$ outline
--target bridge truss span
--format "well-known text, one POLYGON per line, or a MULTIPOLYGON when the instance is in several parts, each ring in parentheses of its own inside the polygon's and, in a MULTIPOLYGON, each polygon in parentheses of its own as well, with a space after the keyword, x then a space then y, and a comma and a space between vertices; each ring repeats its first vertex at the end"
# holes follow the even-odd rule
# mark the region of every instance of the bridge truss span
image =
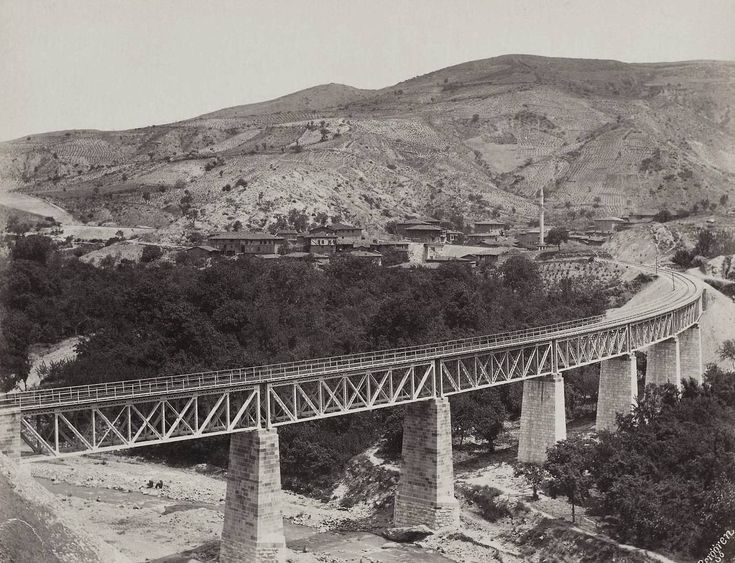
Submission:
POLYGON ((670 295, 662 295, 646 305, 609 312, 607 316, 508 333, 406 348, 246 369, 60 389, 45 389, 0 396, 0 409, 15 409, 20 412, 20 436, 36 457, 61 456, 115 450, 272 427, 417 402, 549 375, 614 358, 671 338, 697 323, 702 311, 702 293, 696 282, 681 274, 671 274, 676 283, 670 295))

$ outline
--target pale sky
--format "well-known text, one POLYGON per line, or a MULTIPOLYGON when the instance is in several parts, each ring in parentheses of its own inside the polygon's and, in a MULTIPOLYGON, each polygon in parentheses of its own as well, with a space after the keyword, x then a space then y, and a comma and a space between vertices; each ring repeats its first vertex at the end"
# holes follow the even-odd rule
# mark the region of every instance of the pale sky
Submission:
POLYGON ((337 82, 363 88, 379 88, 453 64, 512 53, 649 62, 703 59, 735 60, 735 0, 364 0, 279 1, 275 0, 0 0, 0 141, 46 131, 75 128, 123 129, 177 121, 229 106, 262 101, 322 83, 337 82))

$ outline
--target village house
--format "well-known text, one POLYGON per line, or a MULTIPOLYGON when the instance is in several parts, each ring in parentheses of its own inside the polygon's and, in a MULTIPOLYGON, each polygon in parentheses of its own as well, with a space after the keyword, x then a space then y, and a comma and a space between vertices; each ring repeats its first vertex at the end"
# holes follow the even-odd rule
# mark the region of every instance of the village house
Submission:
POLYGON ((501 256, 508 254, 509 249, 507 248, 496 247, 498 248, 476 249, 462 256, 463 259, 470 260, 475 266, 493 265, 497 264, 501 256))
POLYGON ((354 241, 360 240, 362 237, 362 228, 342 223, 334 223, 330 225, 317 227, 310 230, 310 234, 333 234, 341 241, 349 240, 354 241))
POLYGON ((369 244, 370 249, 374 251, 380 252, 389 248, 408 253, 411 241, 380 241, 376 240, 369 244))
POLYGON ((416 225, 410 226, 405 229, 405 236, 413 242, 434 243, 444 242, 445 240, 446 234, 444 229, 437 225, 423 224, 416 225))
POLYGON ((308 251, 313 253, 326 254, 332 254, 336 252, 337 241, 338 237, 336 235, 329 233, 322 234, 310 233, 309 235, 305 235, 306 245, 308 251))
POLYGON ((281 247, 285 244, 285 240, 281 237, 271 235, 267 233, 249 232, 229 232, 213 236, 209 238, 209 245, 216 248, 226 255, 245 254, 278 254, 281 247))
POLYGON ((618 217, 608 216, 610 217, 606 217, 598 218, 594 219, 595 227, 597 231, 605 233, 612 233, 617 231, 628 222, 618 217))
POLYGON ((489 220, 485 221, 474 222, 473 235, 483 235, 496 237, 498 236, 502 236, 507 228, 507 224, 501 221, 495 220, 489 220))
POLYGON ((397 235, 408 238, 408 229, 417 226, 427 225, 440 226, 440 220, 430 219, 409 219, 402 222, 396 224, 395 229, 397 235))
POLYGON ((293 230, 281 230, 276 233, 276 236, 283 238, 285 242, 285 246, 288 252, 302 252, 306 250, 306 242, 303 234, 293 230))
MULTIPOLYGON (((530 229, 514 234, 518 245, 527 248, 534 248, 539 247, 540 229, 536 228, 530 229)), ((549 231, 554 227, 546 226, 544 230, 544 242, 549 231)))
POLYGON ((382 256, 380 253, 376 252, 361 250, 356 250, 349 253, 349 256, 362 260, 365 260, 371 262, 376 265, 380 266, 382 263, 382 256))
POLYGON ((464 237, 464 233, 460 231, 452 230, 445 230, 445 239, 446 243, 451 244, 456 244, 461 242, 464 237))

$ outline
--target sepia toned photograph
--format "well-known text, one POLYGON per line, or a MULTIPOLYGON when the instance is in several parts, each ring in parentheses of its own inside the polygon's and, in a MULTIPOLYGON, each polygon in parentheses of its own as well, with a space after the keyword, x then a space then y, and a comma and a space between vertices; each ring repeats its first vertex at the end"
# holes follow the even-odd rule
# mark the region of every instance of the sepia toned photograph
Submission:
POLYGON ((735 563, 735 1, 720 0, 0 0, 0 563, 735 563))

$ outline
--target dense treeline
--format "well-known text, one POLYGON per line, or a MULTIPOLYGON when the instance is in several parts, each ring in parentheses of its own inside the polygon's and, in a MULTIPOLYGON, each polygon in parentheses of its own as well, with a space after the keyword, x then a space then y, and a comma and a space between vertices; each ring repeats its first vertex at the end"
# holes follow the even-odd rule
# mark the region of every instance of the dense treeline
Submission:
POLYGON ((735 238, 730 232, 723 230, 703 229, 699 231, 697 241, 695 245, 692 249, 678 249, 672 258, 672 262, 684 268, 703 266, 706 260, 717 256, 735 254, 735 238))
MULTIPOLYGON (((578 437, 561 442, 550 450, 546 468, 549 472, 551 491, 566 495, 570 501, 605 515, 612 530, 622 541, 653 549, 662 548, 701 558, 735 522, 735 372, 726 373, 711 365, 706 374, 704 385, 686 384, 681 392, 671 385, 660 387, 648 386, 631 416, 620 417, 616 432, 602 432, 594 438, 578 437)), ((728 554, 735 555, 734 543, 728 547, 728 554)))
MULTIPOLYGON (((552 288, 544 288, 535 264, 517 255, 498 267, 472 271, 462 265, 445 265, 437 270, 384 268, 351 258, 338 258, 322 271, 302 262, 221 259, 205 269, 184 264, 126 263, 114 268, 97 268, 55 252, 49 239, 32 234, 18 240, 4 269, 0 302, 4 321, 0 338, 0 363, 3 386, 7 389, 28 376, 27 347, 34 342, 54 343, 68 336, 84 335, 75 360, 51 366, 42 385, 75 385, 294 360, 417 344, 553 323, 601 313, 606 301, 601 292, 568 280, 552 288)), ((282 459, 286 483, 291 470, 307 478, 328 475, 366 444, 386 434, 386 453, 394 452, 400 443, 399 414, 385 411, 282 429, 282 459)), ((500 431, 504 418, 519 411, 519 390, 504 389, 455 398, 455 431, 460 437, 470 435, 491 440, 500 431)), ((221 445, 227 440, 158 449, 195 460, 225 459, 221 445)))

